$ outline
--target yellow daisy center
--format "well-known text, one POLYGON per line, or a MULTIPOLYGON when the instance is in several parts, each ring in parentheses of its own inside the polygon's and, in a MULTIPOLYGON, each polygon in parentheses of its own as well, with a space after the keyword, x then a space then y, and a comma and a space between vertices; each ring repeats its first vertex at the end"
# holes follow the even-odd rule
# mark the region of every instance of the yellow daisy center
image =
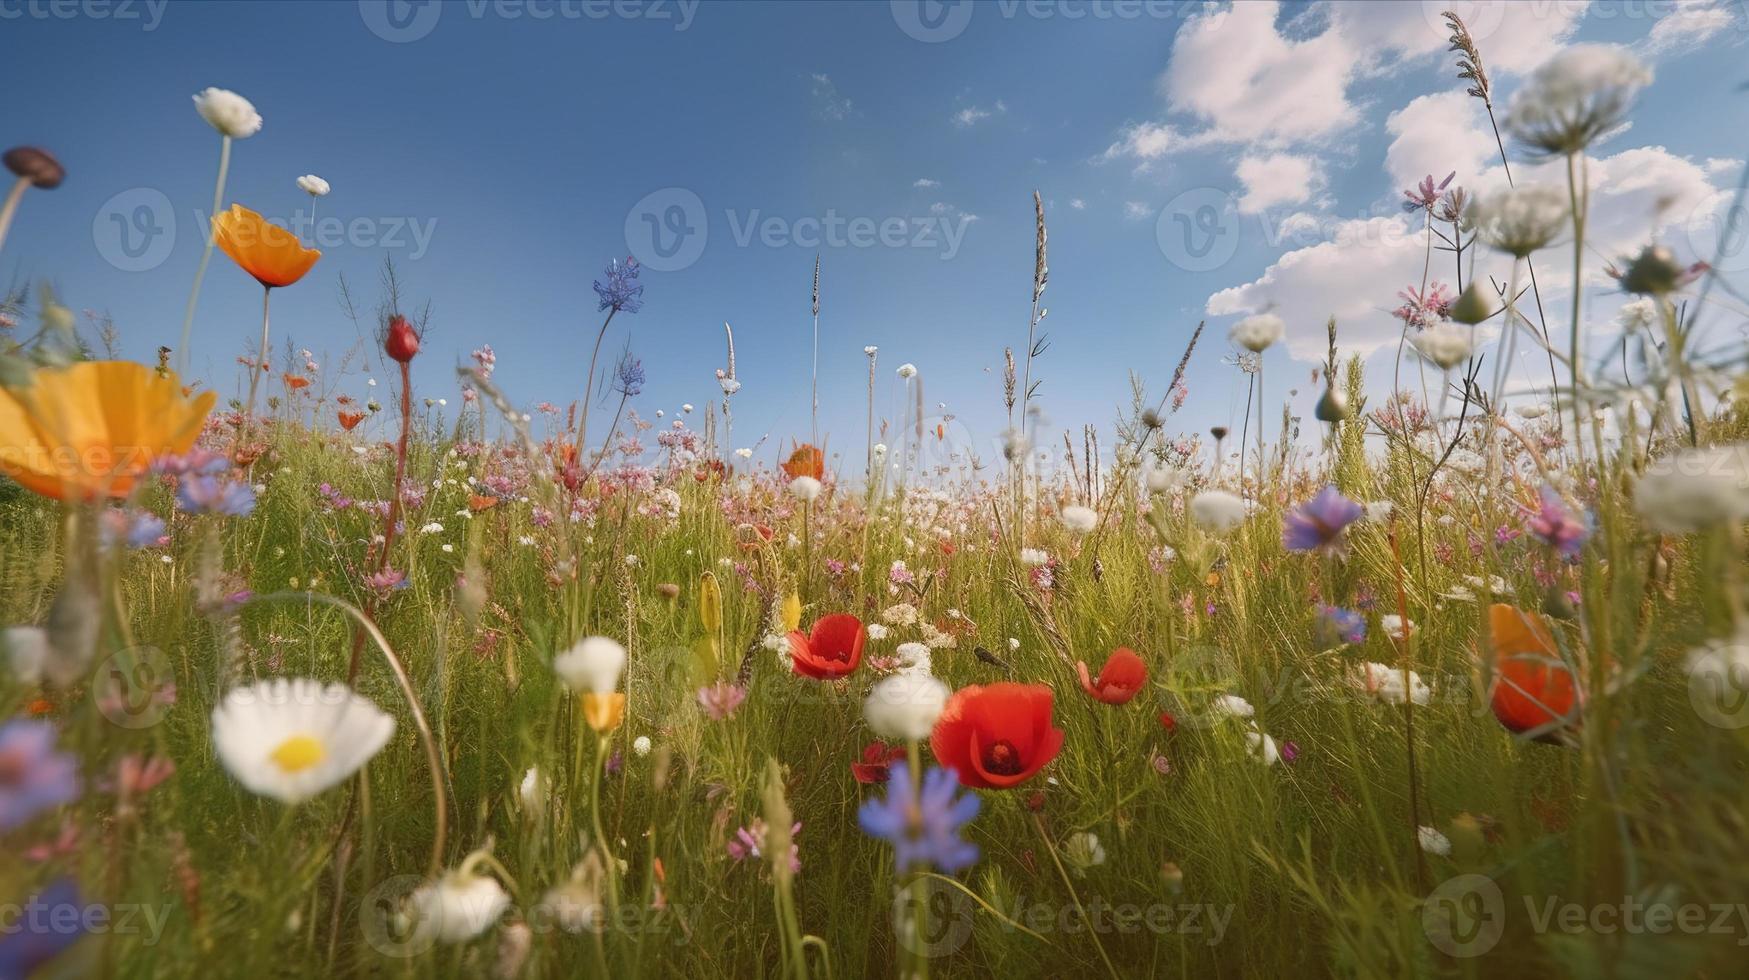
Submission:
POLYGON ((270 758, 286 773, 297 773, 315 766, 323 760, 326 754, 323 744, 317 739, 309 735, 299 734, 286 739, 270 753, 270 758))

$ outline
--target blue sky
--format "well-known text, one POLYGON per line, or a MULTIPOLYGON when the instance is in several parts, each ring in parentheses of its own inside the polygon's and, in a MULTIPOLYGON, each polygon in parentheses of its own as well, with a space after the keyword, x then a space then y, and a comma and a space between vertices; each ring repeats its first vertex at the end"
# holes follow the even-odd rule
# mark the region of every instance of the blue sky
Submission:
MULTIPOLYGON (((636 406, 647 416, 717 399, 725 319, 734 324, 738 358, 735 445, 807 435, 813 218, 862 222, 868 241, 822 241, 821 427, 851 460, 862 455, 867 344, 880 346, 880 413, 894 419, 897 365, 918 365, 931 411, 942 401, 986 460, 1002 432, 1001 349, 1024 346, 1032 279, 1032 191, 1043 194, 1050 231, 1049 349, 1035 368, 1053 429, 1109 425, 1137 370, 1159 394, 1198 319, 1211 324, 1191 369, 1183 429, 1230 422, 1242 408, 1224 334, 1238 315, 1272 306, 1290 321, 1290 343, 1269 353, 1270 402, 1309 407, 1308 373, 1328 315, 1338 314, 1346 345, 1371 353, 1396 335, 1387 311, 1422 255, 1415 241, 1320 246, 1397 218, 1401 187, 1433 168, 1480 187, 1499 177, 1478 105, 1454 78, 1435 4, 991 4, 821 3, 769 4, 403 3, 70 5, 0 0, 9 141, 50 147, 70 172, 62 189, 28 197, 0 261, 5 279, 51 278, 70 306, 113 314, 132 358, 176 341, 210 203, 220 140, 195 113, 189 96, 213 85, 252 99, 266 125, 236 147, 226 199, 283 219, 310 205, 293 180, 314 172, 333 184, 317 215, 350 223, 307 280, 274 296, 276 350, 289 338, 333 371, 360 337, 338 304, 340 274, 369 307, 383 258, 396 261, 409 299, 432 304, 431 331, 415 377, 424 394, 459 402, 450 368, 483 342, 497 350, 500 382, 520 405, 579 398, 599 316, 590 284, 610 258, 644 252, 645 310, 614 321, 609 350, 629 341, 650 379, 636 406), (1214 268, 1172 243, 1199 213, 1219 215, 1214 268), (671 221, 704 233, 676 252, 646 229, 671 221), (134 219, 161 230, 144 261, 126 257, 146 243, 134 219)), ((1656 70, 1631 127, 1598 150, 1602 250, 1657 235, 1691 255, 1738 177, 1749 125, 1746 14, 1738 4, 1574 3, 1465 4, 1503 107, 1526 72, 1561 45, 1584 41, 1632 44, 1656 70)), ((192 374, 228 392, 258 328, 259 288, 220 255, 209 273, 196 320, 192 374)), ((1566 287, 1551 269, 1545 294, 1558 308, 1566 287)), ((366 397, 364 366, 338 388, 366 397)), ((1612 299, 1590 311, 1602 330, 1612 299)))

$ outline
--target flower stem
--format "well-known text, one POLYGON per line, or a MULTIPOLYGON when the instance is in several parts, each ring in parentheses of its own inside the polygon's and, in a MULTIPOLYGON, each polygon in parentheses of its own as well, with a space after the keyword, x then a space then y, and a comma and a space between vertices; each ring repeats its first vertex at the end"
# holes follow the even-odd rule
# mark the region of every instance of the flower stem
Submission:
POLYGON ((1068 891, 1078 913, 1085 924, 1102 961, 1113 980, 1118 980, 1120 974, 1116 971, 1084 909, 1072 882, 1062 864, 1039 815, 1034 812, 1033 819, 1041 840, 1068 891))
POLYGON ((189 349, 193 320, 201 287, 214 245, 214 233, 212 222, 217 216, 222 203, 223 193, 227 178, 231 152, 232 140, 228 135, 222 137, 221 155, 203 253, 199 263, 186 309, 185 318, 178 350, 178 374, 186 377, 189 360, 189 349))
POLYGON ((4 245, 8 230, 24 194, 31 184, 30 178, 20 177, 13 185, 0 208, 0 248, 4 245))

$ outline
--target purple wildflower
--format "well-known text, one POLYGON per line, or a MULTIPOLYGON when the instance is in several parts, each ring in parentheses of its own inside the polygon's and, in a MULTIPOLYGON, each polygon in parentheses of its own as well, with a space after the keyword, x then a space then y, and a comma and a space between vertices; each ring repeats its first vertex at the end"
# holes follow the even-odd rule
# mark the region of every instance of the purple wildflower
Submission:
POLYGON ((1279 752, 1283 761, 1288 764, 1293 764, 1300 754, 1300 750, 1297 744, 1290 740, 1282 742, 1279 747, 1279 752))
POLYGON ((1540 490, 1540 507, 1529 514, 1526 529, 1568 560, 1576 559, 1591 534, 1589 523, 1573 514, 1557 492, 1546 484, 1540 490))
POLYGON ((1364 507, 1343 495, 1333 486, 1326 486, 1318 495, 1288 513, 1284 520, 1283 547, 1291 551, 1310 551, 1327 549, 1337 544, 1345 528, 1363 515, 1364 507))
POLYGON ((106 548, 113 548, 123 542, 129 549, 139 549, 158 546, 167 542, 165 522, 149 511, 110 509, 103 512, 100 526, 103 543, 106 548))
MULTIPOLYGON (((730 856, 738 861, 749 859, 760 859, 764 857, 762 849, 767 839, 767 825, 761 818, 755 818, 749 825, 738 829, 726 845, 726 849, 730 856)), ((798 821, 791 828, 792 841, 789 858, 791 873, 800 873, 799 845, 793 839, 800 832, 802 824, 798 821)))
POLYGON ((1364 641, 1366 634, 1366 619, 1361 613, 1335 606, 1325 606, 1320 609, 1318 628, 1320 640, 1327 643, 1334 641, 1350 644, 1358 644, 1364 641))
POLYGON ((86 933, 90 909, 83 903, 74 879, 63 877, 36 892, 22 906, 23 913, 0 934, 0 978, 20 978, 28 976, 79 941, 86 933))
POLYGON ((893 843, 897 870, 901 873, 913 867, 933 867, 949 875, 975 863, 979 856, 978 846, 959 838, 960 830, 978 814, 981 800, 973 793, 959 794, 959 779, 953 770, 936 767, 925 773, 920 793, 912 784, 905 761, 892 763, 885 800, 867 799, 859 809, 859 824, 867 834, 893 843))
POLYGON ((645 382, 645 373, 640 359, 634 358, 628 350, 622 356, 616 369, 614 390, 628 398, 638 396, 645 382))
POLYGON ((246 517, 254 511, 256 501, 253 489, 247 482, 222 480, 213 475, 187 475, 180 481, 176 495, 178 504, 183 510, 193 514, 213 513, 236 517, 246 517))
POLYGON ((713 685, 700 688, 697 693, 697 700, 706 715, 714 721, 721 721, 731 717, 744 701, 746 697, 746 691, 739 686, 723 682, 719 682, 713 685))
POLYGON ((1430 174, 1424 177, 1415 188, 1404 191, 1405 200, 1402 205, 1405 212, 1412 213, 1425 210, 1431 212, 1440 201, 1442 193, 1455 177, 1455 170, 1435 186, 1434 177, 1430 174))
POLYGON ((614 261, 605 271, 606 282, 597 279, 592 285, 599 299, 599 310, 604 311, 635 313, 641 309, 644 286, 637 282, 640 268, 635 258, 628 257, 623 264, 614 261))
POLYGON ((75 758, 70 754, 55 751, 56 730, 50 722, 18 719, 0 727, 0 832, 11 831, 45 810, 73 801, 79 794, 75 758))
POLYGON ((151 471, 162 475, 181 476, 193 474, 198 475, 214 476, 224 473, 230 468, 231 462, 226 456, 197 447, 184 454, 179 455, 173 454, 160 457, 151 463, 151 471))

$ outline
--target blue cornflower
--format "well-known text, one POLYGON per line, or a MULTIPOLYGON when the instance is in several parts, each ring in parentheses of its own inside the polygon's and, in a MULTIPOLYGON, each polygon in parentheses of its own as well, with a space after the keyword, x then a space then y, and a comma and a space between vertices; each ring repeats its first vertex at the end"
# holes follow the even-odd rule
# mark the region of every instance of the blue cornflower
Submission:
POLYGON ((1360 504, 1346 497, 1333 486, 1326 486, 1318 495, 1288 513, 1284 520, 1283 547, 1291 551, 1310 551, 1326 549, 1336 544, 1346 527, 1362 516, 1364 509, 1360 504))
POLYGON ((131 549, 154 547, 162 542, 166 533, 166 525, 162 519, 147 511, 110 509, 104 512, 100 526, 103 543, 106 548, 114 548, 121 542, 131 549))
POLYGON ((86 934, 89 917, 74 880, 63 876, 32 895, 13 924, 0 933, 0 978, 25 978, 76 943, 86 934), (64 908, 77 914, 68 914, 64 908))
POLYGON ((248 483, 223 480, 209 475, 192 475, 181 478, 176 495, 179 507, 192 514, 212 513, 244 518, 253 512, 256 502, 253 488, 248 483))
POLYGON ((1333 641, 1350 644, 1358 644, 1364 641, 1366 634, 1366 619, 1362 613, 1335 606, 1326 605, 1319 610, 1318 625, 1320 641, 1329 643, 1333 641))
POLYGON ((632 357, 628 350, 621 358, 616 370, 616 390, 627 397, 633 397, 639 394, 645 381, 645 373, 640 360, 632 357))
POLYGON ((0 832, 7 832, 23 824, 41 812, 75 800, 80 794, 76 761, 72 754, 55 751, 56 729, 50 722, 17 719, 0 728, 0 832))
POLYGON ((901 873, 912 867, 931 866, 949 875, 973 864, 979 858, 978 846, 961 839, 958 832, 978 814, 981 800, 974 794, 958 795, 959 781, 953 769, 932 768, 925 774, 920 796, 915 792, 904 761, 892 764, 885 800, 870 799, 860 806, 859 824, 866 833, 893 843, 897 870, 901 873))
POLYGON ((606 282, 597 279, 592 285, 600 300, 599 310, 604 311, 611 309, 616 312, 636 313, 641 309, 644 286, 636 281, 641 268, 635 259, 629 256, 623 264, 614 261, 605 271, 606 282))

